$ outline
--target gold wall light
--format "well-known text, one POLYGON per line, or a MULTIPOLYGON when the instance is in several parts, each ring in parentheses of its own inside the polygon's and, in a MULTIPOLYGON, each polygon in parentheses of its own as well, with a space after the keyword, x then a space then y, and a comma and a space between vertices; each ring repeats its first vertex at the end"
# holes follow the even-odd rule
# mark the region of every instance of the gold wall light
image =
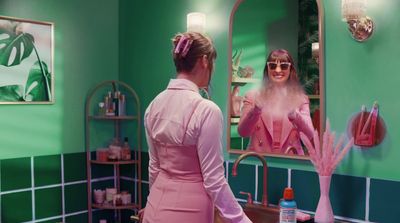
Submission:
POLYGON ((372 35, 374 27, 374 23, 370 17, 366 16, 366 6, 367 0, 342 0, 342 17, 344 21, 348 23, 348 28, 351 33, 353 38, 359 42, 363 42, 369 38, 372 35))

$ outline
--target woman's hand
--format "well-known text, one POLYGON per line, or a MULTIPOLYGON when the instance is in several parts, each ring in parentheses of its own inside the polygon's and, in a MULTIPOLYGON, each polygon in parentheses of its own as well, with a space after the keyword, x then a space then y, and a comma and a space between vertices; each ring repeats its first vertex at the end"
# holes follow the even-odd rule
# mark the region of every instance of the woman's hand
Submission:
POLYGON ((294 121, 298 119, 299 115, 299 114, 296 110, 292 110, 292 111, 288 113, 288 120, 293 123, 294 121))
POLYGON ((261 110, 262 110, 265 105, 265 101, 262 96, 260 92, 257 92, 257 93, 254 99, 254 105, 256 109, 261 110))

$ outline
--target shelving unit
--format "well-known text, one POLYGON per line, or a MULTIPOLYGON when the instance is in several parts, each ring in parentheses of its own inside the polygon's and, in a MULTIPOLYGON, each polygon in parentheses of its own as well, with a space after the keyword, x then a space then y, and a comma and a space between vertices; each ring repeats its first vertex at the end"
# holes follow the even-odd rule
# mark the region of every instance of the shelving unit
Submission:
POLYGON ((234 124, 238 124, 240 120, 240 117, 231 117, 231 123, 234 124))
MULTIPOLYGON (((138 210, 142 207, 141 200, 141 147, 140 136, 141 128, 140 101, 135 91, 128 84, 115 80, 101 82, 92 90, 89 93, 86 100, 85 113, 85 139, 87 159, 87 186, 88 218, 88 222, 92 223, 93 218, 92 214, 94 209, 103 210, 114 210, 115 222, 121 222, 121 210, 138 210), (132 203, 124 205, 114 205, 107 203, 101 204, 97 204, 93 202, 92 175, 92 165, 100 165, 113 166, 114 172, 114 186, 119 194, 121 190, 120 183, 121 179, 120 174, 120 165, 130 165, 134 170, 134 174, 136 178, 133 183, 135 184, 135 192, 131 194, 132 203), (135 147, 130 142, 131 154, 132 160, 100 161, 92 158, 92 153, 97 148, 92 145, 91 140, 94 131, 106 132, 108 130, 109 134, 109 138, 104 140, 115 138, 121 139, 121 128, 123 123, 127 123, 129 128, 136 123, 136 128, 132 127, 135 133, 128 138, 136 139, 135 147), (98 103, 104 99, 100 96, 107 94, 107 90, 116 91, 122 91, 126 96, 126 113, 129 115, 117 116, 111 116, 99 115, 96 111, 98 103), (113 130, 100 128, 94 130, 90 128, 95 122, 111 122, 113 126, 113 130)), ((107 188, 101 188, 105 190, 107 188)), ((126 132, 131 132, 127 130, 126 132)))
MULTIPOLYGON (((259 79, 251 78, 244 78, 233 75, 232 74, 231 85, 232 86, 243 86, 247 84, 254 84, 260 82, 260 80, 259 79)), ((238 124, 240 119, 240 117, 232 117, 232 115, 230 120, 231 124, 238 124)))
POLYGON ((307 95, 310 100, 319 100, 320 99, 320 95, 307 95))
POLYGON ((233 85, 237 85, 242 86, 249 83, 257 83, 261 80, 257 79, 251 78, 242 78, 240 77, 232 76, 232 80, 231 84, 233 85))

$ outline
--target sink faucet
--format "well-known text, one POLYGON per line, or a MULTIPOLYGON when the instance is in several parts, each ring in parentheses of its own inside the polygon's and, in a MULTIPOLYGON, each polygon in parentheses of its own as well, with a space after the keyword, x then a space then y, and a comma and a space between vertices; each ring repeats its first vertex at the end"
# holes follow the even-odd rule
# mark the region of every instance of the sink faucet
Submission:
POLYGON ((249 152, 239 156, 235 161, 232 170, 232 174, 233 176, 237 176, 237 170, 238 166, 241 161, 242 160, 250 156, 253 156, 257 158, 262 162, 263 166, 263 186, 262 205, 264 206, 268 206, 267 191, 267 169, 268 167, 266 161, 263 156, 262 156, 255 152, 249 152))

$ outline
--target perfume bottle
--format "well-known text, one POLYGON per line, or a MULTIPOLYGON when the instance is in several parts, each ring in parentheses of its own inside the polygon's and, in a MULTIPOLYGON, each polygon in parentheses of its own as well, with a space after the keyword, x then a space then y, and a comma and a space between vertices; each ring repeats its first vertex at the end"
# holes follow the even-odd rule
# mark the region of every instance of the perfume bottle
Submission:
POLYGON ((115 113, 116 116, 119 116, 119 97, 120 93, 119 91, 115 91, 114 94, 114 96, 112 100, 113 104, 113 106, 115 113))
POLYGON ((131 151, 128 140, 128 137, 125 137, 124 139, 124 143, 122 147, 122 159, 125 160, 130 160, 131 158, 131 151))
POLYGON ((119 110, 119 116, 125 116, 126 114, 126 98, 124 94, 120 94, 119 97, 119 101, 118 106, 119 104, 118 112, 119 110))

